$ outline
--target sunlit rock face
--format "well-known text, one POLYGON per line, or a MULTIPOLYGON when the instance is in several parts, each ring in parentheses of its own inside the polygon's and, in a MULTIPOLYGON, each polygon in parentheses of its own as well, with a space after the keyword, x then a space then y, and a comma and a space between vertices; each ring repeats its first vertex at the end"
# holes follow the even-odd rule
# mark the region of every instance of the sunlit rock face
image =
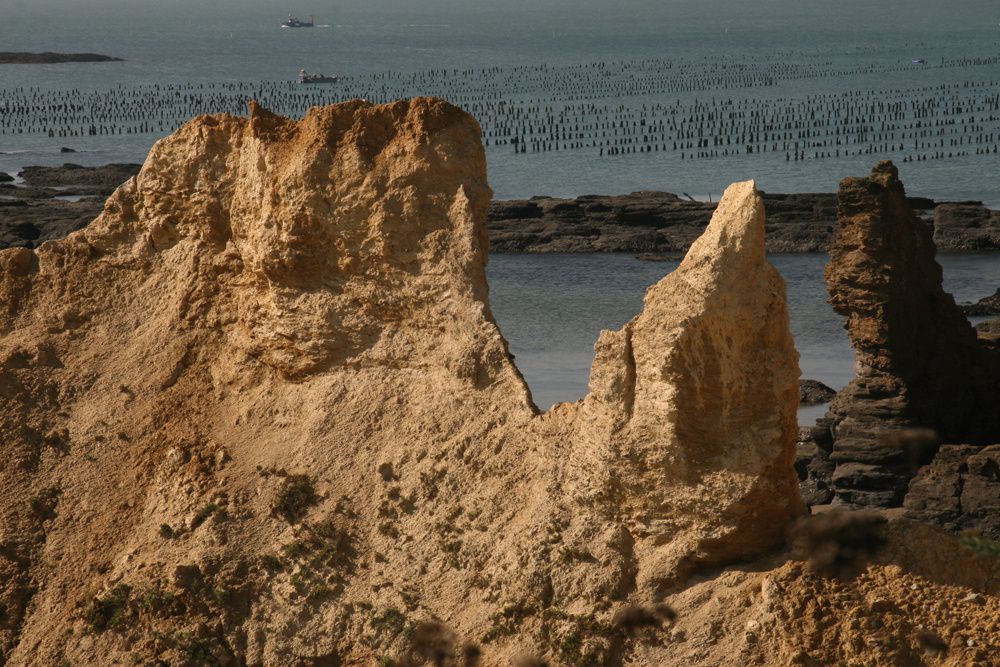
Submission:
POLYGON ((538 414, 487 303, 485 216, 490 197, 480 128, 468 114, 438 99, 418 99, 381 106, 354 102, 313 110, 296 122, 251 105, 249 117, 200 116, 155 145, 140 173, 118 189, 94 223, 64 239, 0 253, 0 654, 7 664, 102 664, 140 660, 179 663, 196 653, 222 664, 371 664, 402 649, 415 622, 441 618, 456 635, 480 642, 490 665, 530 650, 558 662, 569 644, 585 664, 599 664, 622 649, 609 619, 626 602, 654 602, 700 563, 718 564, 774 548, 801 507, 792 469, 798 368, 788 325, 783 282, 764 257, 764 208, 751 182, 733 185, 680 268, 649 289, 643 312, 619 332, 604 332, 598 342, 588 398, 538 414))

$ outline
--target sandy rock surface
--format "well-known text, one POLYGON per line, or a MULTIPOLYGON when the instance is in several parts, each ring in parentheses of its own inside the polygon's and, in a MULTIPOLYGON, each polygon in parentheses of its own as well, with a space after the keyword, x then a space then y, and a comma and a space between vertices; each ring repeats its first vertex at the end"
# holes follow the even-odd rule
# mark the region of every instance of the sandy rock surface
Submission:
POLYGON ((648 290, 643 312, 617 332, 601 333, 586 399, 539 414, 491 316, 486 282, 488 189, 480 129, 470 116, 440 100, 418 99, 384 106, 355 102, 314 110, 297 123, 251 105, 249 118, 201 116, 155 146, 140 173, 117 190, 94 223, 64 239, 0 253, 0 655, 8 665, 130 664, 372 665, 443 645, 445 664, 507 664, 520 655, 540 656, 554 664, 889 664, 913 653, 915 624, 923 623, 957 646, 952 654, 975 661, 996 642, 997 601, 977 562, 961 568, 962 581, 913 580, 921 602, 891 623, 893 643, 868 642, 861 609, 888 595, 902 610, 910 595, 896 585, 955 544, 932 533, 917 565, 888 550, 889 567, 842 586, 777 556, 707 572, 781 548, 788 523, 803 511, 794 471, 798 367, 787 319, 783 282, 764 256, 764 209, 752 182, 734 184, 679 268, 648 290), (952 628, 932 604, 974 586, 984 597, 952 628), (620 622, 633 605, 656 610, 656 625, 633 632, 620 622))

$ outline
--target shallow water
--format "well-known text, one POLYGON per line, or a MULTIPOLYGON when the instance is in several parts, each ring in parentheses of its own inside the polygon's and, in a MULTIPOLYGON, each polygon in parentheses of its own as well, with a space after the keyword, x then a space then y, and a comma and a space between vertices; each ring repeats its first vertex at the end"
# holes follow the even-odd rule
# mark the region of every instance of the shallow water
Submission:
MULTIPOLYGON (((554 402, 575 400, 585 395, 594 346, 601 329, 617 330, 640 311, 645 290, 675 268, 678 262, 646 262, 625 254, 572 255, 568 254, 491 255, 488 273, 493 312, 540 409, 548 409, 554 402)), ((827 255, 774 255, 769 258, 786 280, 791 328, 800 357, 801 377, 816 379, 838 390, 853 378, 854 355, 841 319, 828 305, 823 273, 827 255)), ((1000 256, 984 254, 938 256, 944 271, 945 286, 959 302, 975 301, 994 292, 1000 284, 1000 256)), ((816 407, 800 412, 801 424, 822 415, 823 408, 816 407)))

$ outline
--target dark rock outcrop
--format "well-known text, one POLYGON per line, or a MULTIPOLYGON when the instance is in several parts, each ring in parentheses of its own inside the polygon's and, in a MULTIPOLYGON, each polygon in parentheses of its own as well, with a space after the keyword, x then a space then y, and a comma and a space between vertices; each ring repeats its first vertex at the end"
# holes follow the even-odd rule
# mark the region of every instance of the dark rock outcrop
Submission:
POLYGON ((942 203, 934 209, 934 241, 938 248, 945 250, 988 250, 1000 247, 1000 211, 987 209, 981 202, 942 203))
POLYGON ((57 167, 26 166, 19 174, 24 181, 24 185, 15 185, 12 178, 0 179, 0 249, 11 247, 33 248, 48 240, 58 239, 85 227, 101 213, 106 198, 120 185, 138 172, 141 164, 111 164, 95 167, 86 167, 68 163, 57 167))
MULTIPOLYGON (((538 197, 528 200, 496 201, 492 203, 488 220, 492 252, 628 252, 657 254, 686 251, 706 226, 715 208, 715 204, 682 198, 668 192, 643 191, 619 196, 588 195, 572 199, 538 197)), ((767 248, 769 252, 820 252, 827 250, 836 219, 836 200, 833 194, 762 194, 767 212, 767 248)))
POLYGON ((19 174, 26 184, 37 187, 90 186, 96 188, 95 194, 109 195, 120 185, 139 172, 141 165, 132 163, 114 163, 93 167, 87 167, 72 163, 65 163, 61 166, 27 166, 19 174))
POLYGON ((963 313, 970 316, 985 316, 1000 315, 1000 288, 994 294, 983 298, 973 304, 967 304, 960 306, 963 313))
POLYGON ((954 531, 970 529, 981 532, 993 539, 1000 539, 1000 444, 983 448, 969 445, 947 445, 940 448, 932 463, 922 468, 911 482, 903 504, 911 518, 939 524, 954 531))
MULTIPOLYGON (((493 252, 619 252, 642 253, 652 256, 685 251, 708 222, 715 205, 679 197, 667 192, 644 191, 618 196, 589 195, 572 199, 537 197, 527 200, 493 201, 487 222, 493 252)), ((825 252, 830 249, 837 222, 837 195, 830 193, 762 194, 767 212, 767 250, 773 253, 825 252)), ((983 220, 1000 214, 985 208, 979 203, 939 204, 930 199, 911 197, 906 200, 914 210, 920 211, 925 224, 931 226, 932 211, 946 207, 940 223, 948 228, 941 233, 938 247, 945 250, 1000 249, 1000 237, 984 232, 983 220)))
POLYGON ((829 444, 815 438, 809 429, 801 429, 796 444, 796 456, 794 464, 799 481, 800 494, 806 506, 825 505, 833 499, 834 494, 831 484, 831 478, 834 468, 829 459, 829 444), (827 444, 827 449, 820 444, 827 444))
POLYGON ((807 406, 820 405, 831 401, 836 394, 836 391, 830 387, 818 381, 810 379, 799 379, 800 399, 800 405, 807 406))
POLYGON ((0 64, 48 64, 78 62, 118 62, 122 59, 105 55, 92 53, 66 53, 44 52, 40 53, 22 52, 0 52, 0 64))
POLYGON ((850 504, 887 507, 900 505, 914 470, 934 453, 908 439, 893 434, 931 428, 945 442, 965 442, 979 446, 1000 442, 1000 390, 998 384, 996 352, 980 343, 975 332, 949 294, 942 289, 942 275, 930 229, 912 213, 893 163, 881 162, 868 178, 849 178, 842 181, 838 197, 839 228, 826 274, 833 309, 848 318, 846 325, 857 355, 857 376, 835 398, 821 426, 829 429, 834 441, 829 459, 836 465, 830 480, 838 500, 850 504))

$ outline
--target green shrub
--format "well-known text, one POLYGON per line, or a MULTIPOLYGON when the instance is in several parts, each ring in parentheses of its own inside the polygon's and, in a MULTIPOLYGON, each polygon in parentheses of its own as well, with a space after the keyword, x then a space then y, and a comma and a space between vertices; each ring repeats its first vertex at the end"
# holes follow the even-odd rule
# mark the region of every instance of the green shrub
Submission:
POLYGON ((98 596, 93 599, 84 619, 93 630, 100 632, 117 627, 123 623, 127 615, 129 601, 131 593, 131 587, 125 584, 118 584, 103 597, 98 596))
POLYGON ((306 516, 309 508, 317 503, 319 499, 309 475, 299 474, 286 477, 272 507, 273 511, 290 523, 296 523, 306 516))

